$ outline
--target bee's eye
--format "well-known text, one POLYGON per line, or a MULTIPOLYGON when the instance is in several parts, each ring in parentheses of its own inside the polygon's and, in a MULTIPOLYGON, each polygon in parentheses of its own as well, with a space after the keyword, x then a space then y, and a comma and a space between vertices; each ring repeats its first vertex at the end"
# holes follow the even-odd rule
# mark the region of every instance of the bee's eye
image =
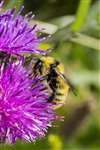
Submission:
POLYGON ((40 60, 39 65, 42 65, 42 62, 40 60))
POLYGON ((36 64, 36 66, 41 66, 42 63, 39 59, 36 64))

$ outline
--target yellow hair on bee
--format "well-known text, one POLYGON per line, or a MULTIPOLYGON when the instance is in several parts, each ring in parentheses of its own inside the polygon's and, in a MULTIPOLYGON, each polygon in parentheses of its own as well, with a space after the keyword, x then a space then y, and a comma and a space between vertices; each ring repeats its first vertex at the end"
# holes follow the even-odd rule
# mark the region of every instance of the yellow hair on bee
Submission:
POLYGON ((54 102, 56 104, 53 106, 53 110, 54 109, 61 107, 65 102, 69 91, 70 85, 68 81, 64 75, 64 68, 63 64, 56 60, 52 57, 47 56, 43 56, 41 57, 36 59, 33 66, 33 74, 36 75, 40 75, 46 77, 44 83, 47 89, 48 89, 49 95, 48 99, 47 100, 48 103, 54 102))
MULTIPOLYGON (((43 61, 46 66, 47 67, 48 67, 52 64, 54 64, 56 60, 52 57, 48 56, 46 57, 41 57, 41 61, 43 61)), ((56 67, 57 71, 63 74, 64 72, 64 67, 62 63, 58 63, 60 64, 56 67)))
POLYGON ((59 108, 60 107, 65 103, 69 90, 70 87, 69 86, 61 76, 57 76, 59 77, 57 78, 56 79, 58 83, 58 86, 56 90, 56 92, 57 92, 54 100, 52 101, 56 103, 56 105, 52 107, 55 109, 59 108))
POLYGON ((41 57, 41 61, 43 61, 48 68, 49 66, 49 65, 54 63, 54 58, 47 56, 49 57, 41 57))
POLYGON ((62 63, 60 63, 57 67, 57 71, 61 73, 62 74, 64 74, 64 67, 62 63))

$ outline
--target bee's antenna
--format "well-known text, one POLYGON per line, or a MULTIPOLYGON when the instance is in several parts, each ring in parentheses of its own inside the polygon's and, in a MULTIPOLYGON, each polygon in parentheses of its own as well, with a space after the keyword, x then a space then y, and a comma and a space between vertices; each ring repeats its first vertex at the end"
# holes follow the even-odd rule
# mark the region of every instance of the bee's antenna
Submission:
POLYGON ((50 48, 46 50, 48 52, 44 55, 47 56, 52 52, 53 48, 50 48))

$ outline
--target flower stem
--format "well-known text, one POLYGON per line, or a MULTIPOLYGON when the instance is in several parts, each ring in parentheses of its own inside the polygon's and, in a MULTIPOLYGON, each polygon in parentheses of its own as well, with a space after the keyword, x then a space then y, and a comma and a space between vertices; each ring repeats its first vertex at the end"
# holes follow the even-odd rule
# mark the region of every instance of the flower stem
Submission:
POLYGON ((91 0, 80 0, 80 1, 76 14, 76 19, 74 23, 72 24, 71 28, 73 32, 75 32, 79 31, 82 25, 83 25, 87 15, 91 2, 91 0))

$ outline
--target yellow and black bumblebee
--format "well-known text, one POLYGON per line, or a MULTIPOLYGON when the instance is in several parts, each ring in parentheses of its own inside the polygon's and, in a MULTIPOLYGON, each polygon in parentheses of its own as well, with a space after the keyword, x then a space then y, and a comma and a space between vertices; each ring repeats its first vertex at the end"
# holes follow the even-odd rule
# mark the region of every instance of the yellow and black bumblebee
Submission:
POLYGON ((45 77, 47 78, 45 78, 50 91, 50 96, 49 94, 48 102, 54 102, 55 104, 54 108, 58 108, 58 107, 62 106, 66 99, 66 97, 68 94, 70 88, 73 92, 74 91, 74 87, 73 86, 65 76, 64 73, 64 68, 63 64, 56 60, 52 57, 47 56, 43 56, 41 57, 36 59, 36 57, 33 64, 33 66, 32 71, 34 75, 40 75, 45 77))

